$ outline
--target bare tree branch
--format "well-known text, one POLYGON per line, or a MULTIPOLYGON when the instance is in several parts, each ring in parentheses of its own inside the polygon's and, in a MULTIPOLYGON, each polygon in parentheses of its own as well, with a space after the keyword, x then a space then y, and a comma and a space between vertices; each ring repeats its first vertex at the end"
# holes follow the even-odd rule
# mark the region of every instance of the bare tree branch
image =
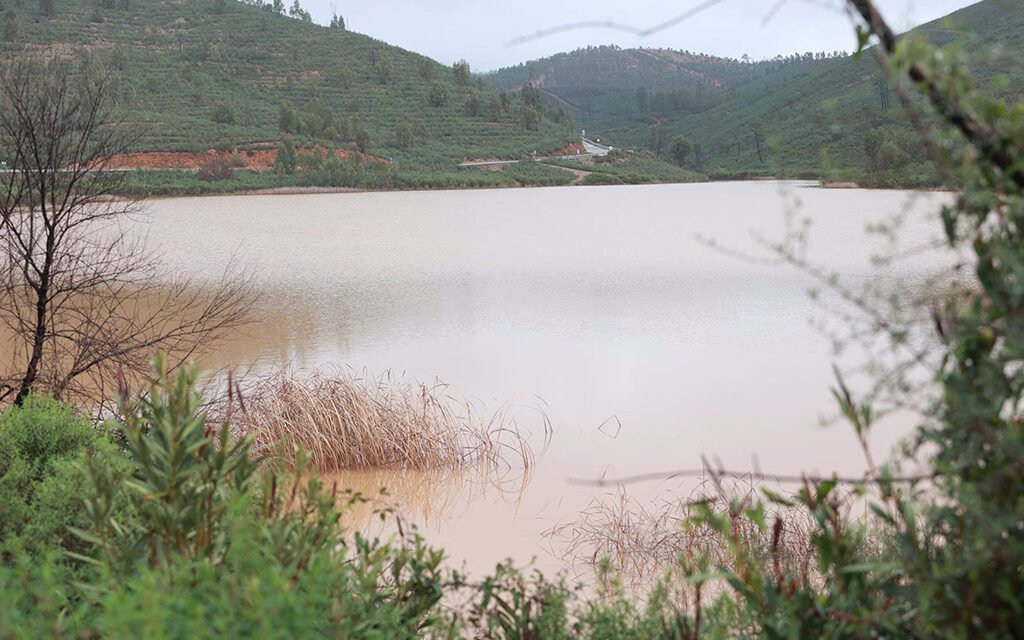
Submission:
POLYGON ((143 240, 125 231, 121 220, 138 209, 138 203, 122 197, 124 174, 107 170, 111 158, 127 151, 135 141, 116 120, 107 77, 90 67, 79 71, 57 61, 30 59, 11 64, 0 71, 0 156, 10 163, 0 174, 0 325, 11 334, 9 359, 0 371, 0 402, 11 396, 19 404, 31 391, 44 390, 66 400, 103 401, 105 385, 117 375, 130 382, 148 370, 148 360, 156 349, 166 352, 172 361, 192 355, 226 329, 244 321, 252 301, 246 281, 227 274, 222 284, 201 290, 186 280, 166 280, 143 240))
POLYGON ((541 30, 533 34, 516 38, 506 43, 510 46, 518 45, 564 32, 588 28, 608 29, 625 32, 641 37, 646 37, 673 27, 722 2, 724 0, 705 0, 689 10, 668 20, 648 28, 640 28, 612 21, 582 21, 565 24, 541 30))
POLYGON ((698 478, 712 476, 723 478, 792 484, 835 482, 840 484, 861 485, 900 484, 917 484, 935 479, 935 474, 904 475, 885 478, 865 476, 861 477, 847 477, 835 475, 798 475, 772 474, 754 471, 735 471, 705 467, 700 469, 679 470, 647 473, 617 478, 584 479, 572 478, 568 479, 569 484, 580 486, 597 487, 610 487, 686 478, 698 478))
MULTIPOLYGON (((909 64, 906 72, 912 81, 925 93, 933 107, 948 121, 956 127, 981 154, 1004 173, 1020 188, 1024 188, 1024 170, 1015 159, 1017 150, 1007 147, 1008 139, 981 123, 977 116, 953 94, 943 90, 935 76, 919 62, 909 64)), ((882 16, 871 0, 848 0, 850 5, 862 19, 871 33, 877 36, 884 50, 891 56, 897 54, 898 37, 882 16)))

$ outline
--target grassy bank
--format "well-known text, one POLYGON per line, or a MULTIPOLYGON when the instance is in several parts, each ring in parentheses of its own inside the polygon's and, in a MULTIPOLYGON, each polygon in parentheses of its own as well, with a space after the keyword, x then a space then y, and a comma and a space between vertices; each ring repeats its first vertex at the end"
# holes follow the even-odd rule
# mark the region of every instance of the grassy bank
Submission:
POLYGON ((333 176, 318 172, 300 172, 290 175, 268 172, 237 171, 216 180, 205 179, 195 172, 187 170, 138 170, 127 172, 122 190, 124 194, 137 197, 190 196, 288 190, 293 189, 356 190, 422 190, 555 186, 568 185, 572 180, 572 174, 541 164, 527 161, 494 171, 478 170, 459 170, 453 167, 430 167, 403 169, 380 169, 373 173, 333 176))
POLYGON ((546 164, 589 173, 582 179, 582 184, 590 185, 639 184, 675 183, 686 183, 706 181, 708 176, 681 168, 658 159, 645 152, 634 153, 629 152, 622 154, 614 154, 606 158, 597 158, 590 162, 582 162, 566 159, 545 160, 546 164))

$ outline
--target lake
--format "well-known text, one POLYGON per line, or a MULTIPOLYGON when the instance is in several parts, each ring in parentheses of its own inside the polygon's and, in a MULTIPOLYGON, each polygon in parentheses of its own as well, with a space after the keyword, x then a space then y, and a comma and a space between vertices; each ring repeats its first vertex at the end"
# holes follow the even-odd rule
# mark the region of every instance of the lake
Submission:
MULTIPOLYGON (((812 218, 808 256, 851 278, 885 277, 897 281, 922 277, 921 262, 877 272, 867 264, 875 243, 865 233, 866 224, 900 212, 909 216, 907 235, 916 241, 939 233, 933 214, 947 195, 861 190, 826 190, 802 183, 749 182, 651 186, 213 197, 151 201, 142 220, 172 273, 193 272, 198 280, 218 278, 232 261, 251 271, 262 295, 255 322, 228 339, 203 361, 206 366, 309 369, 343 367, 427 382, 441 381, 488 411, 509 406, 540 448, 544 412, 555 433, 529 478, 509 472, 500 490, 477 478, 441 473, 344 473, 341 481, 368 491, 387 483, 404 511, 431 540, 445 545, 455 563, 481 573, 506 556, 560 569, 562 552, 542 532, 568 520, 598 497, 615 490, 576 486, 566 481, 699 467, 703 455, 739 470, 757 467, 769 472, 864 472, 864 460, 848 427, 821 428, 819 419, 835 413, 829 392, 833 356, 829 342, 811 324, 829 315, 806 294, 813 281, 798 269, 733 255, 770 256, 753 235, 780 238, 787 210, 812 218), (712 248, 708 238, 731 251, 712 248)), ((872 438, 876 457, 884 454, 913 423, 905 416, 892 419, 872 438)), ((677 481, 630 486, 629 493, 648 500, 680 485, 677 481)))

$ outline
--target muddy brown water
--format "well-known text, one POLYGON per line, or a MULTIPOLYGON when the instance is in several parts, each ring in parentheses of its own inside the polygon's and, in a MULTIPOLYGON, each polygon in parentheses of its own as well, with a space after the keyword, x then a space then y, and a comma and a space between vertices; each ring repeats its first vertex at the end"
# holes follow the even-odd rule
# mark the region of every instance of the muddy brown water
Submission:
MULTIPOLYGON (((255 323, 232 336, 203 362, 208 366, 309 369, 345 367, 429 382, 440 380, 487 411, 511 406, 521 429, 533 433, 539 459, 528 478, 514 468, 496 479, 475 473, 345 472, 329 478, 369 493, 386 485, 405 517, 447 550, 453 562, 479 574, 506 557, 561 570, 565 551, 542 535, 614 489, 570 485, 569 478, 593 479, 700 466, 703 455, 733 467, 778 472, 863 472, 864 462, 851 433, 843 427, 821 428, 820 418, 834 413, 829 393, 833 352, 811 322, 827 314, 806 295, 813 281, 794 268, 741 259, 708 246, 701 236, 740 252, 766 256, 753 236, 780 237, 787 210, 812 218, 808 256, 850 277, 877 277, 867 263, 878 242, 864 233, 867 224, 902 212, 910 218, 906 235, 916 241, 936 235, 940 228, 933 215, 948 195, 858 190, 825 190, 801 183, 720 183, 693 185, 186 198, 150 202, 140 223, 163 254, 169 273, 191 272, 200 280, 218 278, 231 260, 251 271, 262 297, 255 323), (550 446, 542 452, 542 411, 555 430, 550 446)), ((884 455, 911 426, 912 418, 900 415, 877 429, 872 441, 876 456, 884 455)), ((686 489, 675 480, 630 486, 630 494, 644 499, 686 489)), ((918 277, 925 266, 910 263, 880 273, 895 280, 918 277)))

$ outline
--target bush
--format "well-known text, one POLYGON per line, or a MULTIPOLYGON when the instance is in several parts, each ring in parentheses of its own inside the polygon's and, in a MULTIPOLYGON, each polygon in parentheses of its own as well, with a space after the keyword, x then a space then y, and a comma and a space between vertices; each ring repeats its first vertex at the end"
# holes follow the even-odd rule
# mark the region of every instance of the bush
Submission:
POLYGON ((197 178, 204 181, 221 181, 230 179, 234 174, 233 165, 233 158, 229 155, 225 153, 217 153, 208 157, 199 168, 196 173, 197 178))
POLYGON ((29 396, 21 407, 13 406, 0 415, 0 550, 19 550, 34 558, 46 553, 61 550, 82 550, 83 546, 70 535, 68 527, 84 525, 83 502, 91 493, 81 464, 88 453, 111 448, 113 443, 106 436, 73 410, 46 396, 29 396))
POLYGON ((213 121, 219 124, 234 124, 236 120, 233 106, 229 103, 224 101, 218 101, 214 103, 211 114, 211 117, 213 121))
POLYGON ((428 94, 428 103, 433 107, 442 107, 446 105, 450 97, 450 94, 446 86, 440 83, 435 83, 431 85, 428 94))
POLYGON ((407 149, 413 145, 415 141, 413 130, 407 123, 402 123, 395 127, 394 133, 396 146, 402 149, 407 149))
POLYGON ((614 175, 603 173, 594 172, 586 175, 581 183, 587 186, 610 185, 621 185, 625 184, 622 179, 614 175))

